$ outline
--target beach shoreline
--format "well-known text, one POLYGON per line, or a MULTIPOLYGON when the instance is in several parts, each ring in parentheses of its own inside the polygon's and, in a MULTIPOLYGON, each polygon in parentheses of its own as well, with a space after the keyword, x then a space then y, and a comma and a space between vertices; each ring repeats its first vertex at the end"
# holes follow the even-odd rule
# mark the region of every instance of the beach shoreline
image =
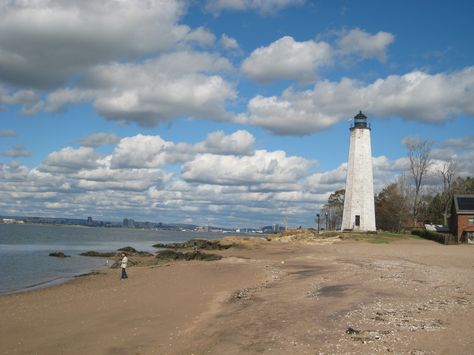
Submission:
POLYGON ((406 353, 433 354, 437 353, 468 354, 473 345, 470 329, 474 316, 473 248, 467 245, 445 246, 422 240, 402 240, 387 244, 379 244, 331 239, 310 242, 281 240, 268 242, 259 238, 244 246, 215 251, 224 258, 217 261, 183 261, 129 268, 129 280, 120 281, 118 269, 105 269, 96 274, 80 277, 56 286, 0 296, 0 310, 4 318, 0 325, 0 342, 4 354, 49 354, 53 353, 84 354, 287 354, 406 353))

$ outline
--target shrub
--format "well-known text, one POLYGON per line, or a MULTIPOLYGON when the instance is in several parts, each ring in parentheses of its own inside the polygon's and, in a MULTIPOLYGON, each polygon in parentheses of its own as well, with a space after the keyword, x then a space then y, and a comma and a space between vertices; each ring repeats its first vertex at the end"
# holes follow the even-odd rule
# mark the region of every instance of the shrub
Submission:
POLYGON ((455 240, 453 235, 445 233, 434 232, 421 229, 415 229, 411 231, 411 235, 416 235, 422 238, 430 240, 446 245, 451 244, 455 244, 455 240))

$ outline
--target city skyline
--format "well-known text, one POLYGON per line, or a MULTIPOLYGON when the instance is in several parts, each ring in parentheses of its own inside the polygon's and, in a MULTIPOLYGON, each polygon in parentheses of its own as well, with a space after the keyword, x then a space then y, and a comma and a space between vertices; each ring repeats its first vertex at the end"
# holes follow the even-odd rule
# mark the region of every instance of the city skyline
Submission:
POLYGON ((474 57, 472 41, 474 4, 470 1, 442 2, 327 2, 296 0, 120 1, 0 1, 0 214, 74 218, 92 217, 102 220, 132 219, 236 227, 288 222, 289 226, 314 226, 315 215, 333 192, 344 187, 349 145, 349 127, 354 116, 362 109, 372 128, 372 148, 375 194, 408 170, 405 143, 414 139, 431 140, 433 165, 425 181, 427 190, 436 192, 443 182, 435 170, 452 158, 458 162, 458 176, 474 176, 474 57))

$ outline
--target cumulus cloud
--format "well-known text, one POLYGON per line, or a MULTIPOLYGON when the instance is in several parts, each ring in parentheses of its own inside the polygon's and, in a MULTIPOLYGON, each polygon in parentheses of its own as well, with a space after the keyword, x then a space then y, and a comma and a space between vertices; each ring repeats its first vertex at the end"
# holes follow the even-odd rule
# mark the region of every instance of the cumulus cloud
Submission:
MULTIPOLYGON (((99 154, 89 147, 72 148, 68 147, 50 154, 38 168, 30 169, 18 162, 0 163, 0 209, 10 214, 46 214, 77 217, 93 215, 95 219, 116 220, 127 217, 143 220, 171 222, 187 220, 191 223, 204 224, 250 225, 259 226, 263 224, 280 222, 287 215, 291 225, 306 224, 314 218, 314 211, 324 204, 331 193, 344 187, 346 172, 345 163, 330 171, 312 172, 315 162, 298 156, 289 156, 283 151, 254 150, 254 137, 245 131, 239 131, 226 135, 218 131, 210 133, 203 141, 194 144, 166 141, 160 137, 139 135, 121 139, 112 155, 106 156, 99 154), (175 161, 180 164, 169 171, 164 169, 175 161)), ((391 160, 384 156, 373 157, 375 193, 408 170, 409 164, 407 157, 391 160)), ((471 149, 460 148, 455 151, 460 166, 459 175, 466 176, 474 171, 474 157, 471 149)), ((433 175, 428 183, 440 183, 440 179, 433 175)), ((441 164, 438 154, 436 164, 441 164)))
POLYGON ((449 73, 430 74, 420 71, 416 71, 403 75, 391 75, 384 79, 379 79, 370 84, 365 84, 359 81, 343 78, 340 82, 322 81, 317 83, 313 89, 299 92, 291 88, 284 91, 281 96, 266 97, 259 95, 249 101, 246 114, 238 115, 234 120, 246 124, 251 124, 263 127, 276 134, 291 135, 303 135, 326 129, 341 120, 349 118, 361 109, 371 116, 379 118, 399 117, 410 120, 434 123, 454 118, 461 114, 474 115, 474 67, 468 67, 460 71, 449 73))
POLYGON ((59 90, 50 94, 47 100, 47 110, 57 110, 67 104, 80 102, 86 100, 92 100, 94 106, 99 113, 108 119, 129 122, 135 122, 146 127, 150 127, 179 116, 205 118, 219 120, 229 119, 229 115, 225 109, 226 102, 236 97, 235 88, 216 72, 232 70, 232 66, 229 61, 216 55, 186 51, 169 54, 137 64, 124 64, 118 63, 94 67, 88 72, 80 83, 80 88, 59 90))
POLYGON ((185 143, 166 141, 159 136, 144 135, 140 134, 132 137, 127 137, 120 140, 111 156, 111 167, 115 169, 132 168, 160 168, 169 165, 186 162, 194 159, 197 154, 233 155, 237 156, 244 155, 252 155, 254 151, 254 147, 255 137, 246 131, 240 130, 226 136, 222 131, 211 132, 204 141, 196 143, 195 145, 185 143))
POLYGON ((375 58, 382 62, 385 62, 387 58, 387 48, 395 39, 394 35, 390 33, 381 31, 374 35, 372 35, 360 29, 354 29, 340 37, 339 42, 340 51, 347 54, 353 53, 361 56, 364 58, 375 58))
POLYGON ((63 84, 71 77, 93 66, 119 60, 139 58, 147 54, 163 52, 173 47, 190 41, 208 44, 214 41, 213 35, 201 27, 195 30, 187 26, 177 24, 184 11, 184 2, 180 1, 143 0, 131 1, 107 0, 98 2, 90 1, 66 1, 38 0, 36 1, 3 1, 0 5, 0 80, 23 87, 50 88, 63 84))
POLYGON ((89 147, 81 147, 76 149, 71 147, 66 147, 57 152, 50 153, 47 158, 42 164, 39 169, 44 172, 64 172, 69 173, 78 171, 82 169, 92 169, 99 166, 98 160, 102 155, 89 147))
POLYGON ((147 136, 141 134, 134 136, 121 139, 114 151, 111 158, 111 168, 154 168, 161 167, 181 161, 189 159, 190 150, 186 144, 175 144, 171 142, 164 141, 160 136, 147 136))
POLYGON ((299 157, 287 157, 283 151, 268 152, 263 150, 257 150, 254 155, 238 157, 236 156, 225 156, 210 154, 201 154, 191 161, 184 164, 182 170, 182 176, 184 180, 203 183, 230 185, 248 185, 258 183, 270 183, 274 184, 295 182, 307 175, 307 169, 311 166, 312 162, 299 157))
POLYGON ((205 141, 200 143, 196 144, 197 151, 201 153, 209 153, 223 155, 249 155, 253 154, 254 150, 255 136, 244 130, 240 130, 230 135, 226 136, 223 131, 218 131, 210 133, 205 141))
POLYGON ((28 151, 23 145, 19 144, 18 144, 16 145, 15 145, 9 150, 2 153, 3 156, 14 158, 24 157, 28 157, 31 156, 31 152, 28 151))
POLYGON ((80 140, 80 144, 85 147, 90 147, 94 148, 106 145, 118 143, 119 139, 115 134, 109 133, 100 132, 98 133, 94 133, 89 135, 85 137, 80 140))
POLYGON ((246 11, 253 10, 263 14, 271 14, 288 7, 293 6, 297 6, 303 4, 306 0, 208 0, 206 4, 206 9, 210 12, 216 15, 223 11, 246 11))
POLYGON ((280 79, 296 80, 306 82, 314 80, 316 70, 321 67, 329 64, 332 57, 332 49, 330 45, 324 42, 316 42, 312 41, 298 42, 289 36, 285 36, 274 42, 267 47, 261 47, 254 50, 248 58, 244 60, 241 67, 244 74, 252 79, 262 83, 280 79))

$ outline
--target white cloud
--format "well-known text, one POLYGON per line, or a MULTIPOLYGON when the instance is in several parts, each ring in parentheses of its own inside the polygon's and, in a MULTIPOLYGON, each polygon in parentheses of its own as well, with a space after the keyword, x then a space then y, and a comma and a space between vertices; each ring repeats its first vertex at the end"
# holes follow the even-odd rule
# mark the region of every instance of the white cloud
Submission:
POLYGON ((255 137, 246 131, 240 130, 226 136, 222 131, 211 132, 204 141, 196 143, 195 145, 184 143, 177 143, 163 140, 160 136, 138 135, 121 139, 111 156, 111 167, 115 169, 132 168, 157 168, 184 162, 191 161, 199 153, 209 153, 219 155, 252 155, 254 151, 254 147, 255 137))
POLYGON ((114 151, 111 158, 111 168, 156 168, 190 159, 191 154, 189 146, 185 144, 175 144, 171 142, 164 141, 160 136, 147 136, 139 134, 135 136, 121 139, 114 151))
POLYGON ((207 0, 206 9, 216 15, 223 11, 227 10, 234 11, 243 11, 254 10, 259 12, 263 14, 271 14, 291 6, 297 6, 303 4, 306 0, 207 0))
POLYGON ((78 171, 82 169, 92 169, 99 166, 98 160, 101 156, 100 154, 89 147, 81 147, 76 149, 71 147, 66 147, 57 152, 50 153, 47 158, 40 167, 40 171, 45 172, 62 172, 69 173, 78 171))
POLYGON ((460 71, 450 73, 430 74, 419 71, 412 72, 404 75, 393 75, 366 85, 358 81, 344 78, 339 82, 322 81, 317 83, 313 89, 300 92, 296 91, 291 88, 284 91, 280 97, 274 96, 269 97, 257 96, 250 100, 247 107, 248 113, 237 116, 235 120, 241 123, 261 126, 277 134, 298 135, 303 135, 326 129, 341 120, 350 118, 361 109, 370 116, 378 118, 391 117, 399 117, 410 120, 434 123, 450 119, 462 114, 474 115, 474 67, 468 67, 460 71))
MULTIPOLYGON (((83 147, 76 149, 70 147, 51 153, 39 168, 30 170, 18 162, 0 163, 0 208, 7 214, 37 215, 40 210, 42 215, 83 216, 93 215, 95 219, 116 220, 127 217, 143 220, 171 222, 187 220, 198 224, 249 225, 260 226, 265 224, 282 222, 284 216, 289 216, 290 225, 307 225, 320 205, 324 204, 331 193, 344 187, 346 172, 345 162, 333 170, 314 173, 310 171, 315 162, 296 156, 288 156, 282 151, 253 150, 254 138, 247 132, 241 130, 225 136, 220 131, 209 134, 206 139, 193 145, 185 143, 166 141, 157 136, 137 136, 123 138, 112 155, 103 157, 91 148, 83 147), (164 165, 174 160, 181 164, 181 171, 167 172, 164 165), (121 165, 113 166, 113 159, 121 157, 121 165)), ((407 171, 408 161, 406 156, 392 161, 385 156, 373 157, 375 193, 394 181, 396 176, 407 171)), ((471 176, 474 169, 472 150, 461 149, 456 151, 460 168, 458 173, 463 176, 471 176)), ((433 174, 426 183, 440 184, 440 179, 433 174)), ((441 164, 438 153, 436 164, 441 164)))
POLYGON ((15 145, 8 151, 2 153, 3 156, 14 158, 23 157, 27 157, 31 156, 31 154, 23 145, 19 144, 15 145))
POLYGON ((87 147, 91 147, 93 148, 105 145, 114 144, 119 142, 119 138, 114 134, 110 133, 98 132, 99 133, 94 133, 89 135, 85 137, 80 140, 81 145, 87 147))
POLYGON ((474 149, 474 136, 470 135, 472 136, 467 136, 460 138, 454 138, 448 139, 442 143, 443 146, 448 147, 458 148, 465 149, 474 149))
POLYGON ((183 51, 161 56, 157 59, 152 59, 140 64, 114 64, 98 66, 88 72, 80 83, 81 87, 74 89, 62 89, 49 95, 46 106, 50 110, 58 110, 64 105, 71 103, 77 103, 84 100, 92 100, 94 106, 101 115, 108 119, 129 122, 135 122, 147 128, 180 116, 224 120, 229 119, 229 115, 225 109, 225 105, 228 100, 232 100, 237 96, 233 86, 222 77, 213 73, 232 70, 232 66, 229 61, 221 57, 205 53, 196 53, 188 51, 183 51))
POLYGON ((386 55, 387 48, 396 38, 390 33, 380 31, 376 34, 372 35, 360 29, 354 29, 344 35, 339 40, 339 46, 342 52, 347 54, 354 53, 366 58, 375 58, 382 62, 385 62, 387 58, 387 53, 386 55))
POLYGON ((224 34, 221 35, 220 42, 223 47, 227 49, 238 49, 239 47, 239 45, 236 39, 231 37, 224 33, 224 34))
POLYGON ((202 27, 200 27, 188 33, 184 38, 185 38, 187 42, 194 42, 198 44, 205 45, 209 45, 207 46, 213 45, 216 39, 215 38, 214 34, 210 32, 206 29, 202 27))
POLYGON ((152 187, 158 187, 160 188, 171 178, 172 174, 155 169, 111 169, 107 166, 91 170, 83 170, 78 172, 75 176, 77 180, 77 187, 87 191, 95 190, 99 191, 103 190, 126 191, 137 191, 142 192, 152 187))
POLYGON ((213 35, 203 28, 193 29, 177 23, 184 12, 184 2, 180 1, 143 0, 131 1, 108 0, 100 1, 66 1, 38 0, 19 2, 3 1, 0 10, 0 80, 21 86, 43 88, 55 87, 64 83, 72 76, 93 66, 127 58, 139 58, 147 54, 159 53, 186 42, 197 42, 210 45, 214 40, 213 35))
POLYGON ((205 141, 197 144, 196 147, 197 151, 201 153, 209 153, 223 155, 250 155, 254 153, 254 149, 255 137, 248 132, 243 130, 240 130, 230 135, 226 136, 223 131, 218 131, 210 133, 205 141))
POLYGON ((201 154, 191 161, 184 164, 182 170, 182 178, 188 181, 211 184, 236 185, 249 185, 257 183, 270 183, 274 184, 295 182, 307 175, 307 171, 312 164, 312 162, 299 157, 286 157, 285 153, 281 151, 269 152, 262 150, 257 150, 253 156, 225 156, 210 154, 201 154))
POLYGON ((315 78, 315 73, 317 69, 330 63, 332 56, 332 48, 327 43, 310 41, 300 42, 296 42, 291 36, 285 36, 274 42, 267 47, 261 47, 254 50, 251 54, 242 64, 242 70, 245 75, 252 79, 263 83, 281 79, 296 80, 304 82, 313 81, 315 78))
MULTIPOLYGON (((0 111, 3 105, 13 105, 17 104, 22 106, 21 112, 28 115, 33 114, 39 111, 42 107, 42 103, 35 91, 29 90, 19 90, 13 93, 9 93, 6 88, 5 88, 0 85, 0 111)), ((1 56, 1 50, 0 52, 0 58, 1 56)))

